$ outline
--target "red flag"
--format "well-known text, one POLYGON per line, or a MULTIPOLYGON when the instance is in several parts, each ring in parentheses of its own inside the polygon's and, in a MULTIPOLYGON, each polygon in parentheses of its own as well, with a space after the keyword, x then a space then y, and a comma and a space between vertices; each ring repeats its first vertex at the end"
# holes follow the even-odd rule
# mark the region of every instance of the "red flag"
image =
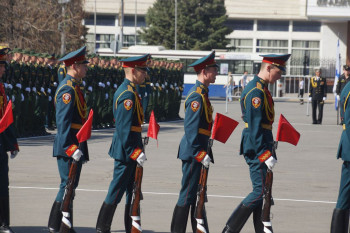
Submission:
POLYGON ((300 133, 289 123, 285 117, 281 114, 280 117, 277 131, 276 140, 277 141, 281 141, 290 143, 296 146, 297 145, 300 138, 300 133))
POLYGON ((219 113, 216 113, 215 119, 213 127, 212 139, 218 140, 219 141, 223 143, 227 143, 226 142, 232 133, 239 123, 236 121, 226 116, 219 113))
POLYGON ((6 130, 9 126, 9 125, 13 123, 13 118, 12 105, 12 101, 10 100, 7 105, 6 108, 5 112, 1 120, 0 121, 0 133, 1 133, 6 130))
POLYGON ((153 110, 152 110, 149 122, 148 132, 147 133, 147 137, 151 137, 152 138, 157 139, 157 137, 160 127, 158 123, 156 121, 153 110))
POLYGON ((89 114, 88 119, 84 124, 77 134, 76 136, 77 138, 79 143, 83 142, 87 140, 91 137, 91 132, 93 117, 93 110, 91 109, 89 114))

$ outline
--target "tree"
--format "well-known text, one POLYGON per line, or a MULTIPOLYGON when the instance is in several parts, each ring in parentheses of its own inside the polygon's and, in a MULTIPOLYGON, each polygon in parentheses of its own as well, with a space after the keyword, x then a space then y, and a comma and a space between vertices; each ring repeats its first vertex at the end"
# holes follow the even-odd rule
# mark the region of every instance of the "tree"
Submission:
POLYGON ((66 13, 64 17, 62 15, 62 9, 57 0, 1 0, 0 5, 2 12, 0 16, 0 42, 8 43, 12 49, 16 47, 28 50, 32 50, 43 53, 46 52, 59 54, 60 48, 60 30, 66 30, 67 50, 74 50, 81 46, 85 42, 83 38, 86 34, 87 30, 81 23, 84 17, 83 4, 83 0, 72 0, 66 6, 66 13))
MULTIPOLYGON (((233 30, 224 25, 228 17, 226 14, 226 9, 224 4, 224 0, 178 0, 177 45, 178 49, 193 50, 225 49, 229 41, 225 36, 231 33, 233 30)), ((162 45, 169 49, 174 49, 175 13, 175 0, 157 0, 152 7, 147 10, 146 19, 147 28, 142 28, 139 32, 142 39, 151 45, 162 45)))

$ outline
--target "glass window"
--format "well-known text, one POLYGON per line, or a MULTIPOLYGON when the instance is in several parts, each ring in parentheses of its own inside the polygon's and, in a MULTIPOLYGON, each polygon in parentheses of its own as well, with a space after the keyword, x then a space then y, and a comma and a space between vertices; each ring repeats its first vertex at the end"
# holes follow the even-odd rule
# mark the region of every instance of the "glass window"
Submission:
POLYGON ((307 21, 293 21, 293 31, 296 32, 320 32, 321 28, 321 22, 307 21))
POLYGON ((282 21, 264 20, 258 20, 257 30, 260 31, 289 31, 289 21, 282 21))
POLYGON ((298 47, 299 48, 315 48, 319 49, 320 42, 318 41, 307 41, 297 40, 293 40, 292 43, 292 47, 294 48, 298 47))
MULTIPOLYGON (((103 26, 115 26, 115 22, 116 16, 114 15, 96 15, 96 25, 103 26)), ((85 19, 85 25, 94 25, 94 16, 93 14, 91 15, 85 19)))
MULTIPOLYGON (((135 27, 135 15, 128 15, 124 16, 124 26, 133 27, 135 27)), ((146 27, 146 25, 145 16, 139 16, 138 14, 137 19, 137 27, 146 27)))
POLYGON ((290 74, 295 75, 309 75, 313 74, 313 69, 316 67, 320 66, 319 50, 320 42, 318 41, 309 41, 295 40, 293 41, 292 42, 292 55, 290 61, 290 74))
POLYGON ((253 20, 234 20, 230 19, 226 21, 225 25, 228 27, 233 29, 234 30, 253 30, 254 22, 253 20))
MULTIPOLYGON (((135 45, 135 35, 123 35, 123 47, 129 47, 135 45)), ((142 44, 146 44, 145 42, 141 40, 140 36, 136 36, 136 44, 138 45, 142 44)))
POLYGON ((227 48, 230 50, 228 51, 243 52, 253 52, 253 40, 251 39, 231 39, 231 41, 229 45, 227 45, 227 48))
POLYGON ((258 39, 257 41, 257 45, 256 52, 261 53, 288 53, 288 40, 272 40, 262 39, 258 39))

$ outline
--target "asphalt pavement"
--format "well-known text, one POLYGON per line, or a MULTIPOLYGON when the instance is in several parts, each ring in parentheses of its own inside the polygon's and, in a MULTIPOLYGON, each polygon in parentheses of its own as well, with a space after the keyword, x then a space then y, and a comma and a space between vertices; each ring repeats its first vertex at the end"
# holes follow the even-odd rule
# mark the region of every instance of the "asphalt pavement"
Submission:
MULTIPOLYGON (((323 125, 312 125, 311 116, 307 116, 307 104, 301 105, 296 102, 275 102, 276 118, 273 131, 275 135, 280 113, 302 134, 298 146, 280 142, 277 149, 278 162, 274 169, 273 194, 275 205, 271 208, 274 232, 293 233, 318 233, 329 232, 332 213, 338 194, 342 161, 335 159, 342 128, 336 124, 336 114, 333 104, 325 104, 323 125)), ((52 157, 52 148, 55 131, 50 136, 19 139, 20 153, 15 159, 9 161, 10 173, 10 200, 11 224, 16 233, 34 233, 47 232, 46 228, 51 207, 58 190, 59 180, 56 159, 52 157)), ((148 233, 155 232, 159 233, 170 232, 170 226, 173 210, 177 200, 181 181, 181 161, 176 158, 178 146, 184 132, 183 120, 172 122, 160 122, 158 141, 151 139, 146 149, 147 160, 144 166, 142 189, 144 198, 141 203, 142 232, 148 233)), ((226 144, 215 141, 213 147, 215 162, 210 168, 208 182, 208 202, 206 206, 210 232, 220 233, 233 210, 252 189, 248 169, 243 157, 239 155, 240 136, 244 126, 240 116, 240 107, 237 100, 228 104, 228 113, 225 113, 225 101, 213 100, 214 111, 224 114, 240 122, 226 144)), ((96 220, 113 174, 113 161, 108 154, 114 129, 95 130, 88 142, 90 155, 90 161, 83 166, 80 182, 74 201, 74 226, 78 233, 95 233, 96 220)), ((124 232, 124 197, 115 213, 112 226, 112 232, 124 232)), ((241 232, 254 232, 252 216, 241 232)), ((190 220, 186 232, 191 232, 190 220)), ((184 117, 183 107, 181 107, 180 116, 184 117)), ((147 124, 143 128, 144 136, 147 130, 147 124)), ((311 105, 308 111, 311 115, 311 105)))

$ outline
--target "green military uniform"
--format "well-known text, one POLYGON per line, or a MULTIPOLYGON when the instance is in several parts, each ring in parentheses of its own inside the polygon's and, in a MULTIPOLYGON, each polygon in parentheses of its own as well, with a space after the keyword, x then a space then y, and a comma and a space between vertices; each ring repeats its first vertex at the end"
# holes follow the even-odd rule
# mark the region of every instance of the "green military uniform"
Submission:
POLYGON ((312 77, 310 80, 310 86, 309 91, 310 89, 309 97, 311 98, 312 106, 312 114, 313 124, 322 124, 323 113, 324 101, 326 99, 327 93, 327 83, 326 78, 322 77, 312 77), (316 118, 316 113, 318 107, 318 115, 316 118))
MULTIPOLYGON (((129 212, 132 198, 132 191, 137 161, 134 161, 141 155, 143 148, 141 133, 142 131, 141 125, 144 119, 142 104, 136 89, 136 85, 126 78, 115 93, 113 99, 113 113, 116 127, 109 153, 110 157, 114 158, 114 170, 113 179, 110 184, 107 195, 101 207, 96 226, 97 233, 110 232, 110 228, 115 210, 125 192, 126 192, 125 221, 125 226, 126 232, 131 232, 131 220, 129 212)), ((123 60, 123 67, 128 67, 146 69, 146 62, 149 54, 139 57, 131 57, 123 60)))

